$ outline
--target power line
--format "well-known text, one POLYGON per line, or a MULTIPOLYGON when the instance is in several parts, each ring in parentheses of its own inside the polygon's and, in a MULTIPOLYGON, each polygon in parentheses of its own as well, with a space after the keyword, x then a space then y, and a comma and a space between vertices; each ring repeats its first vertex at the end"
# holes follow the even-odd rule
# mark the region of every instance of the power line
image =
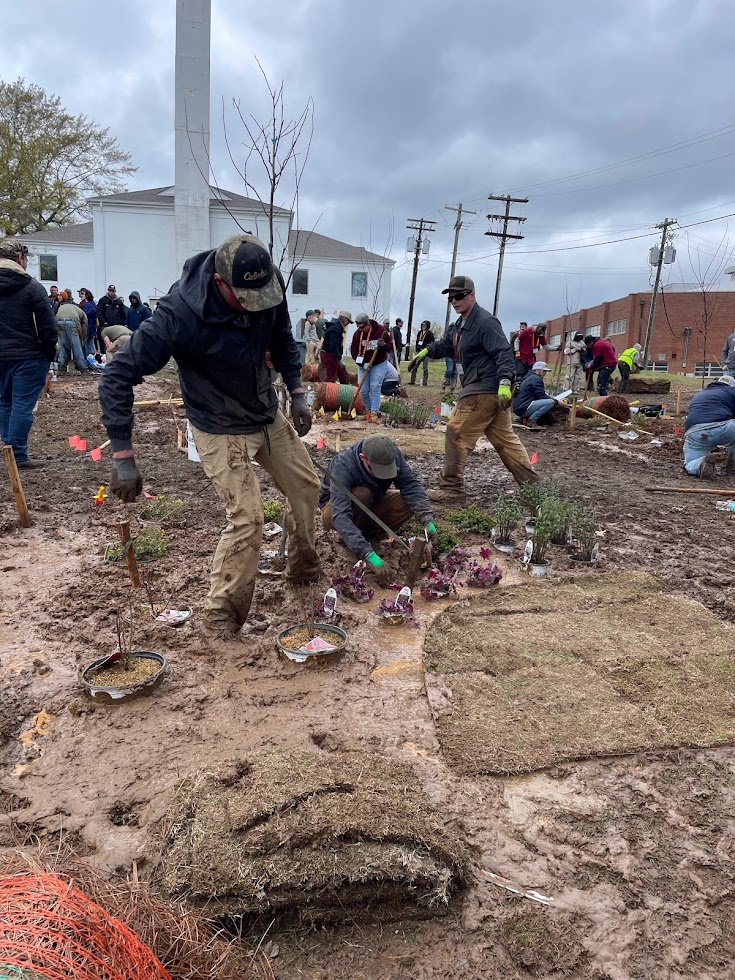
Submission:
POLYGON ((485 235, 500 239, 500 245, 493 310, 493 316, 497 316, 503 265, 506 244, 508 240, 522 240, 524 236, 519 234, 513 235, 508 232, 508 226, 511 221, 517 222, 520 226, 527 218, 520 216, 510 216, 510 204, 528 203, 528 198, 514 198, 509 195, 492 195, 488 195, 488 200, 504 202, 506 207, 503 215, 488 214, 487 218, 492 221, 497 220, 502 221, 502 232, 485 231, 485 235))
MULTIPOLYGON (((407 228, 418 233, 414 239, 414 252, 412 281, 410 297, 407 330, 406 345, 410 350, 412 324, 419 259, 423 249, 428 255, 429 240, 424 238, 424 232, 433 233, 436 229, 436 222, 423 218, 418 219, 408 219, 407 228)), ((399 365, 395 366, 400 370, 399 365)))
MULTIPOLYGON (((450 280, 454 276, 456 267, 456 262, 458 251, 459 235, 463 224, 462 220, 463 214, 477 214, 477 211, 468 211, 464 210, 461 201, 456 208, 445 206, 445 210, 456 212, 457 216, 454 227, 455 232, 452 259, 451 263, 450 280)), ((445 332, 447 331, 449 324, 451 308, 451 304, 449 298, 447 298, 447 305, 445 321, 445 332)))

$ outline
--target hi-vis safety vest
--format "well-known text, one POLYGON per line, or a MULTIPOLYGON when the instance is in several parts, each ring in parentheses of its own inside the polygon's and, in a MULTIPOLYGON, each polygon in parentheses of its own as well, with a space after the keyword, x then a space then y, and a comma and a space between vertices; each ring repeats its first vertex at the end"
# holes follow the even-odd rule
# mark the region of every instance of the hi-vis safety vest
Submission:
POLYGON ((630 347, 632 348, 627 349, 620 355, 619 360, 622 361, 630 367, 632 368, 634 363, 634 359, 640 352, 634 347, 630 347))

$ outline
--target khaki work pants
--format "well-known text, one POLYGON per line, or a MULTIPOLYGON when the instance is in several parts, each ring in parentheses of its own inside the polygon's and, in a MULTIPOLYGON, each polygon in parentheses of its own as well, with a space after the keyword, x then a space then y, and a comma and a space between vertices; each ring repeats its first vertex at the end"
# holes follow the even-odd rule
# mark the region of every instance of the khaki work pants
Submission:
MULTIPOLYGON (((411 509, 406 503, 397 489, 390 489, 379 503, 373 507, 373 495, 367 486, 357 485, 350 488, 352 493, 374 512, 384 523, 397 533, 410 519, 413 513, 411 509)), ((352 509, 352 519, 356 526, 368 536, 383 533, 381 528, 360 508, 353 502, 352 509)), ((327 530, 334 530, 331 517, 331 505, 328 501, 322 510, 322 517, 324 525, 327 530)))
POLYGON ((494 447, 503 463, 518 484, 536 482, 540 479, 533 469, 525 449, 512 427, 512 410, 499 410, 498 396, 494 394, 480 394, 460 398, 453 410, 448 423, 445 438, 445 456, 443 469, 439 484, 440 488, 464 493, 464 475, 468 455, 474 449, 479 438, 484 434, 494 447))
POLYGON ((222 532, 213 560, 207 604, 207 625, 234 631, 246 621, 250 609, 257 573, 262 538, 263 512, 259 483, 251 465, 252 460, 257 461, 270 476, 278 489, 287 499, 288 564, 286 574, 293 581, 306 581, 319 575, 320 563, 314 545, 315 523, 319 486, 309 455, 293 428, 279 409, 274 422, 258 432, 239 435, 211 434, 192 427, 196 445, 203 467, 223 502, 228 523, 222 532))
POLYGON ((586 383, 586 379, 584 370, 580 364, 574 365, 570 364, 568 368, 565 383, 566 387, 575 391, 583 387, 586 383))
POLYGON ((306 363, 319 363, 320 345, 320 341, 307 341, 306 348, 306 353, 305 357, 306 363))

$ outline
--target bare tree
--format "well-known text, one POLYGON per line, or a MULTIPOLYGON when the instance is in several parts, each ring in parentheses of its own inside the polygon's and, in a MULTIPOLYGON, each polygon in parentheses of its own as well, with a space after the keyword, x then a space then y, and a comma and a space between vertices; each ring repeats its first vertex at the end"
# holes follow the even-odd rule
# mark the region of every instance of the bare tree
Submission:
POLYGON ((368 259, 367 253, 373 253, 372 240, 372 221, 370 224, 366 249, 361 259, 362 268, 366 276, 366 297, 369 301, 370 307, 370 316, 376 320, 380 314, 388 312, 380 310, 381 290, 387 266, 388 257, 393 246, 395 227, 394 212, 387 214, 387 225, 386 244, 381 254, 383 261, 378 265, 377 261, 368 259))
POLYGON ((560 383, 560 379, 564 363, 564 349, 566 345, 566 336, 568 332, 574 332, 569 329, 572 313, 577 311, 581 300, 582 282, 581 277, 575 294, 571 293, 569 287, 568 276, 564 275, 563 298, 563 302, 566 314, 562 329, 561 348, 556 365, 556 369, 554 373, 554 384, 558 386, 560 383))
POLYGON ((728 238, 727 226, 714 254, 707 251, 703 256, 702 249, 687 236, 687 246, 689 262, 696 285, 700 303, 699 321, 697 325, 697 333, 702 351, 703 370, 702 387, 705 387, 708 339, 710 327, 716 319, 718 309, 721 305, 722 298, 718 285, 725 268, 732 263, 733 251, 728 238))

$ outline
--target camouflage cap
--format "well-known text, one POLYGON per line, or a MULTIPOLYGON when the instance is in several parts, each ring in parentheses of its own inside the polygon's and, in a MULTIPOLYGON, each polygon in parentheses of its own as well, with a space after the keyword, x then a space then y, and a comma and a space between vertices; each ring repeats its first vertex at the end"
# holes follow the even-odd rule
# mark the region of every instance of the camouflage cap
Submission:
POLYGON ((0 258, 10 259, 14 260, 21 256, 28 255, 28 249, 26 245, 19 241, 11 239, 6 239, 0 243, 0 258))
POLYGON ((450 279, 449 286, 442 291, 442 295, 452 292, 458 292, 462 291, 467 292, 474 292, 475 288, 474 282, 470 277, 464 276, 455 276, 450 279))
POLYGON ((228 237, 216 250, 215 259, 215 269, 222 279, 231 286, 238 301, 245 310, 255 312, 266 310, 277 306, 283 301, 284 295, 267 248, 258 238, 248 232, 228 237))

